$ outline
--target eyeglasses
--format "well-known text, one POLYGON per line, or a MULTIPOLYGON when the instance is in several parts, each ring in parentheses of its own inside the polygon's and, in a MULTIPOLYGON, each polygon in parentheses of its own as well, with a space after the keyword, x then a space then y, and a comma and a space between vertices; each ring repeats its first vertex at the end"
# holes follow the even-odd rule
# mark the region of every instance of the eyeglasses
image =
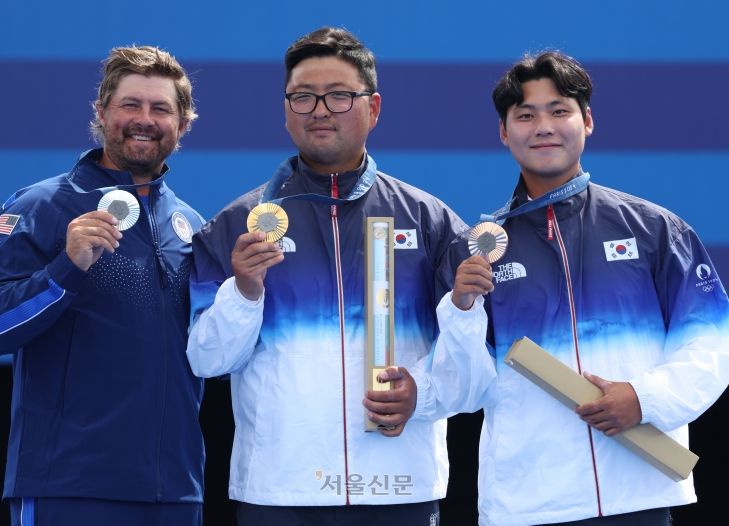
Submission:
POLYGON ((319 101, 323 100, 326 107, 331 113, 343 113, 352 109, 354 97, 368 96, 372 94, 369 92, 345 91, 333 91, 320 96, 313 93, 300 92, 284 94, 289 103, 290 107, 293 112, 299 114, 308 114, 314 111, 319 101))

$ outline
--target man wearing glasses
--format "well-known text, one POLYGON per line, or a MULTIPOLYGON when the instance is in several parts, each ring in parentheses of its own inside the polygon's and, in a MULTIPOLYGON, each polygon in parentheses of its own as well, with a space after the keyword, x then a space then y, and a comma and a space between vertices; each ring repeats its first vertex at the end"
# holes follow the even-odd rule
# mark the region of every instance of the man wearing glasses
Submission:
POLYGON ((325 27, 297 40, 286 52, 285 112, 287 129, 300 154, 284 162, 269 183, 235 200, 193 237, 195 260, 191 281, 194 321, 187 353, 194 373, 206 377, 230 374, 236 428, 229 489, 230 497, 239 501, 238 524, 328 524, 369 525, 385 519, 404 524, 438 524, 438 499, 445 497, 448 473, 444 420, 431 425, 423 411, 427 389, 423 369, 436 332, 434 308, 447 287, 435 272, 448 244, 466 226, 437 199, 376 170, 375 162, 364 149, 367 137, 378 121, 381 99, 377 87, 374 55, 347 31, 325 27), (381 380, 394 381, 394 391, 368 392, 364 402, 364 224, 367 217, 394 217, 395 231, 408 240, 395 253, 396 365, 380 375, 381 380), (262 231, 245 233, 250 210, 275 199, 288 215, 288 230, 279 242, 265 242, 262 231), (372 420, 389 428, 376 433, 364 433, 365 405, 372 420))

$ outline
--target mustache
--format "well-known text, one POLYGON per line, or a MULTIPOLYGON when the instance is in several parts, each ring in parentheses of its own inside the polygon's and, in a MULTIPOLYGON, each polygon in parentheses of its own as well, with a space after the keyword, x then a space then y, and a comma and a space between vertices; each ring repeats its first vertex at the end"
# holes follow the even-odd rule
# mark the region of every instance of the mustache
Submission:
POLYGON ((158 140, 162 138, 162 134, 157 127, 153 126, 149 126, 129 125, 123 129, 123 134, 128 137, 135 134, 151 136, 153 139, 158 140))

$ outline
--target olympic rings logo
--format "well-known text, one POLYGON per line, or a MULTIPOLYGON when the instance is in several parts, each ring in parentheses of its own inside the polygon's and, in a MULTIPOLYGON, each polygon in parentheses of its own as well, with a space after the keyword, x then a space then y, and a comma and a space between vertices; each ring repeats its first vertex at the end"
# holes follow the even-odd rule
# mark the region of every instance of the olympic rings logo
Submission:
POLYGON ((712 285, 708 285, 703 287, 704 292, 710 292, 714 290, 714 286, 712 285))

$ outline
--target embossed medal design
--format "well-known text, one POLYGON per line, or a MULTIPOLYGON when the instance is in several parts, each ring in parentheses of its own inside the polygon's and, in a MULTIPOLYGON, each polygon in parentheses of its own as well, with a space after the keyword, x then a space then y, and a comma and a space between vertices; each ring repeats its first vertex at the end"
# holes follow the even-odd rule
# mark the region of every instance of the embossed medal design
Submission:
POLYGON ((495 262, 503 256, 507 249, 508 245, 508 237, 504 229, 495 223, 489 222, 483 222, 474 226, 469 237, 468 247, 472 255, 481 255, 491 263, 495 262))
POLYGON ((137 222, 140 213, 138 201, 132 194, 123 190, 113 190, 103 196, 98 205, 97 210, 107 212, 114 216, 118 221, 117 230, 122 231, 130 228, 137 222))
POLYGON ((247 219, 247 225, 249 232, 260 231, 264 232, 266 235, 265 241, 269 242, 273 242, 277 241, 283 237, 287 230, 289 222, 286 212, 278 205, 271 203, 264 203, 258 205, 251 210, 247 219))

